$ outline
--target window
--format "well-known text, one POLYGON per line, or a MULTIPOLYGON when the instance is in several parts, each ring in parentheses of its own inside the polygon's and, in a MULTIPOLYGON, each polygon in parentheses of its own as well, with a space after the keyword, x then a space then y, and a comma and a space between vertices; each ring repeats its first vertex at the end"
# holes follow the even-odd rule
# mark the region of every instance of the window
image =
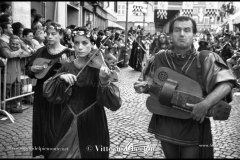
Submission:
POLYGON ((125 4, 118 4, 118 12, 117 13, 121 15, 125 15, 125 12, 126 8, 125 4))

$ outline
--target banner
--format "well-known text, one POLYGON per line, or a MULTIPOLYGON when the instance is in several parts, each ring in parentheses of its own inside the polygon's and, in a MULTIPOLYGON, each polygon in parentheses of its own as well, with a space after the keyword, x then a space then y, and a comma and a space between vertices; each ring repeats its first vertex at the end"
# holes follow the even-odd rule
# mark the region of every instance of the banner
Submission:
POLYGON ((183 16, 187 16, 192 17, 193 11, 193 2, 183 2, 182 7, 182 9, 180 14, 183 16))
POLYGON ((147 14, 147 5, 142 2, 134 2, 133 5, 133 11, 132 9, 133 14, 137 16, 140 15, 147 14))
POLYGON ((163 19, 167 19, 167 14, 168 6, 168 2, 158 2, 158 7, 157 18, 163 19))

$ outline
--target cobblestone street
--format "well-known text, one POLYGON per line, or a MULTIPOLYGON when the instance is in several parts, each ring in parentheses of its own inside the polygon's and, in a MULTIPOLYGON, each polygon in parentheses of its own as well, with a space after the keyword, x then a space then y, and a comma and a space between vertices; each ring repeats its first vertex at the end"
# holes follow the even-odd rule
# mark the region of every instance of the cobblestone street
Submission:
MULTIPOLYGON (((136 93, 133 88, 133 84, 138 78, 141 72, 134 71, 131 67, 121 68, 120 80, 116 83, 120 88, 120 93, 123 101, 122 106, 119 110, 115 112, 105 109, 107 115, 110 134, 110 158, 164 158, 163 152, 161 148, 161 144, 155 139, 154 135, 147 133, 148 125, 152 114, 146 109, 145 102, 148 95, 136 93), (125 149, 127 145, 128 149, 125 149)), ((28 106, 30 107, 22 113, 17 114, 13 114, 17 122, 12 123, 8 120, 0 120, 0 158, 31 158, 32 154, 30 149, 32 142, 32 106, 28 106)), ((239 95, 234 95, 233 105, 231 115, 227 121, 213 121, 211 118, 214 150, 214 158, 240 158, 240 107, 240 99, 239 95)))

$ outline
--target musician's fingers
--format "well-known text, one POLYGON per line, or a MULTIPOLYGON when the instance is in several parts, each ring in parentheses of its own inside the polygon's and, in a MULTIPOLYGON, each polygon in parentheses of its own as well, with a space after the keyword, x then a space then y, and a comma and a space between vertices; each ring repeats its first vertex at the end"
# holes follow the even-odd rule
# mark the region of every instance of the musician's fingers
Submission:
POLYGON ((77 80, 77 77, 74 75, 72 75, 74 82, 78 81, 77 80))
POLYGON ((190 107, 194 107, 194 104, 186 103, 186 106, 190 107))
POLYGON ((76 76, 71 74, 69 75, 70 85, 73 85, 76 81, 76 76))
POLYGON ((110 74, 110 69, 108 67, 102 66, 100 69, 100 75, 103 77, 109 76, 110 74))
POLYGON ((31 71, 36 72, 40 71, 44 69, 44 66, 41 66, 35 65, 31 67, 31 71))
POLYGON ((73 83, 71 77, 68 75, 66 79, 67 79, 68 83, 72 86, 73 83))
POLYGON ((71 78, 71 74, 64 74, 59 77, 62 79, 67 83, 71 85, 73 84, 73 78, 71 78))
POLYGON ((141 87, 134 87, 135 91, 138 93, 142 93, 142 91, 141 87))
POLYGON ((68 75, 65 75, 63 79, 66 80, 64 81, 71 85, 71 83, 70 79, 68 75))
POLYGON ((143 87, 143 84, 134 84, 134 87, 137 88, 143 87))
POLYGON ((63 62, 69 62, 70 61, 69 58, 65 57, 67 58, 63 57, 65 58, 61 58, 60 60, 61 64, 63 62))

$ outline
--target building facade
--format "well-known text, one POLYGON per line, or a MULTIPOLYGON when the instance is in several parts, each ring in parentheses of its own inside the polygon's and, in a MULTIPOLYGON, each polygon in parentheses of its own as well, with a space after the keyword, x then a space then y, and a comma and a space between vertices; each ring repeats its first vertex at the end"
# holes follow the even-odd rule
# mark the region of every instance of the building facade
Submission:
POLYGON ((64 28, 70 25, 83 26, 90 24, 91 28, 97 28, 103 30, 108 26, 108 22, 110 21, 115 23, 117 19, 114 14, 114 10, 110 10, 108 5, 109 3, 114 6, 114 2, 92 1, 45 1, 47 2, 39 1, 8 1, 4 1, 0 3, 9 3, 12 7, 12 12, 13 22, 20 22, 24 24, 26 28, 31 28, 31 9, 36 9, 37 13, 43 16, 45 20, 49 19, 60 24, 64 28))
POLYGON ((163 2, 154 2, 154 21, 156 26, 156 30, 159 31, 163 31, 168 33, 169 24, 171 20, 180 15, 183 15, 192 17, 196 22, 198 31, 199 31, 211 28, 213 26, 221 24, 221 22, 218 17, 219 17, 219 9, 221 6, 220 2, 216 2, 198 1, 187 2, 183 1, 175 1, 171 2, 167 2, 166 6, 167 6, 166 10, 167 14, 167 19, 161 18, 160 19, 159 12, 161 8, 163 7, 159 4, 163 2), (212 5, 212 8, 209 6, 212 5))
POLYGON ((155 33, 154 16, 154 9, 153 2, 147 2, 145 1, 141 2, 135 1, 137 2, 131 1, 118 1, 117 4, 117 23, 122 26, 125 27, 126 25, 126 19, 127 21, 127 29, 128 31, 131 27, 134 29, 136 29, 138 25, 139 26, 142 28, 144 27, 145 33, 151 32, 149 33, 153 34, 155 33), (134 8, 136 11, 138 6, 142 7, 142 10, 145 10, 142 14, 140 10, 134 12, 134 8), (127 6, 128 4, 128 8, 127 6))
MULTIPOLYGON (((144 1, 140 1, 136 2, 132 1, 44 1, 2 1, 1 3, 7 3, 11 4, 13 21, 23 23, 27 28, 31 28, 31 9, 36 9, 38 13, 42 15, 45 20, 49 19, 61 24, 62 27, 66 27, 70 25, 83 26, 90 24, 91 28, 97 28, 102 30, 110 26, 120 28, 124 30, 127 26, 128 31, 131 27, 135 29, 139 26, 145 29, 145 33, 150 33, 152 34, 163 31, 168 33, 169 24, 171 20, 183 13, 184 5, 186 8, 186 1, 168 1, 170 2, 154 1, 150 2, 144 1), (163 4, 167 2, 166 8, 167 18, 161 18, 161 14, 166 13, 159 10, 165 8, 159 4, 163 4)), ((229 15, 222 18, 220 14, 226 14, 220 10, 224 4, 229 4, 229 2, 220 2, 195 1, 187 3, 193 3, 187 6, 192 12, 185 12, 196 20, 198 31, 216 27, 227 22, 229 31, 239 31, 240 23, 240 6, 240 2, 231 2, 234 6, 234 15, 229 15), (209 3, 212 3, 214 8, 217 8, 218 12, 208 12, 207 9, 211 8, 209 3), (214 13, 214 17, 210 15, 214 13)))

